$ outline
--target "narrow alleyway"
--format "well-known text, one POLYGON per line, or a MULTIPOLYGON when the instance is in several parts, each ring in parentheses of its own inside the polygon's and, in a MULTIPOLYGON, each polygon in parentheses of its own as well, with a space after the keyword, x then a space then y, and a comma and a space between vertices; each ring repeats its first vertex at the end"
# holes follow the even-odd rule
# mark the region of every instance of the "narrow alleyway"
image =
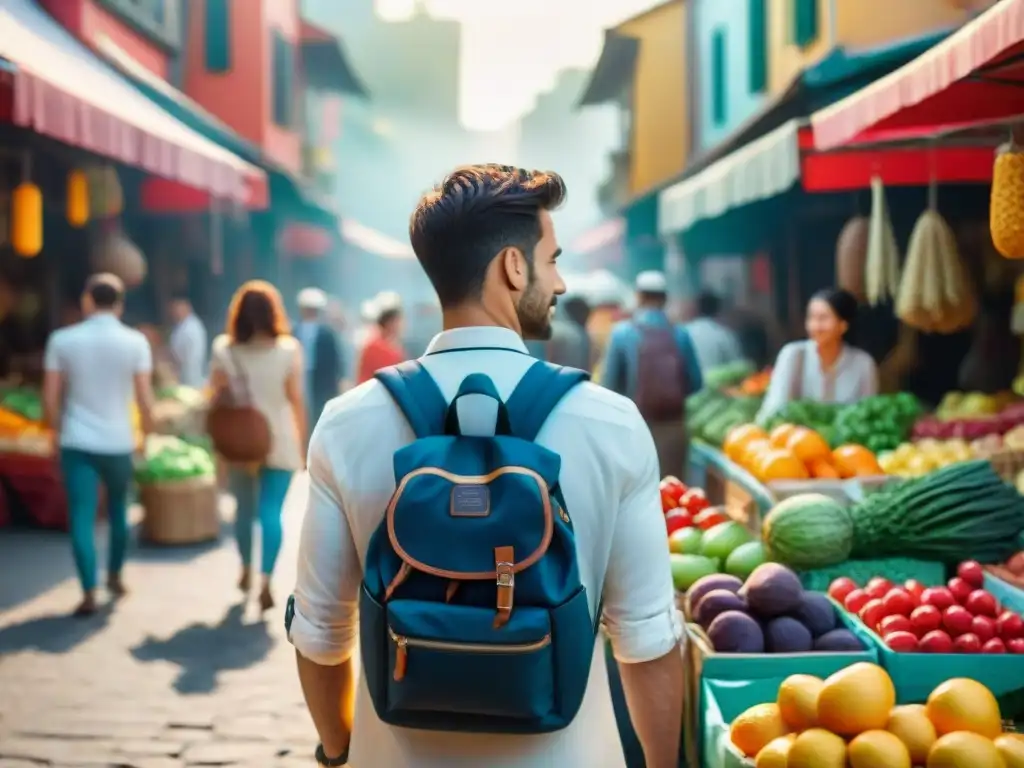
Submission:
MULTIPOLYGON (((79 597, 66 538, 58 534, 0 534, 0 768, 60 767, 177 768, 196 765, 270 768, 309 767, 316 738, 299 690, 291 648, 285 639, 280 606, 261 621, 253 599, 243 606, 237 588, 237 559, 227 526, 220 542, 206 547, 179 549, 136 548, 124 573, 131 594, 116 607, 84 620, 66 617, 79 597)), ((294 482, 286 506, 286 541, 276 580, 276 593, 282 605, 294 582, 296 541, 306 494, 305 477, 294 482)))

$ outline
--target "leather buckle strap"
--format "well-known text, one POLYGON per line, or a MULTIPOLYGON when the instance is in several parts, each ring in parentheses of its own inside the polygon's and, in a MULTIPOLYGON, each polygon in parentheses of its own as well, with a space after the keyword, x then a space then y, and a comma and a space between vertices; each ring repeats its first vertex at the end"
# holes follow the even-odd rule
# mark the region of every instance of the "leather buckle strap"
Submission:
POLYGON ((514 548, 509 546, 495 547, 495 566, 497 591, 496 606, 497 612, 494 622, 494 627, 498 629, 504 626, 510 618, 514 602, 514 587, 515 583, 514 566, 514 548))

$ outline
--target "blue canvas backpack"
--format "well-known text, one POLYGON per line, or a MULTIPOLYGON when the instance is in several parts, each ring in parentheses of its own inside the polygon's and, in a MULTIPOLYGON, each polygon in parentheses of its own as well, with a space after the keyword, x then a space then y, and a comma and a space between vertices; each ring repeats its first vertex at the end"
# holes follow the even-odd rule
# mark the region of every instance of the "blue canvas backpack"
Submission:
POLYGON ((491 379, 480 372, 466 376, 450 406, 424 367, 414 360, 376 373, 416 433, 414 442, 394 453, 395 491, 369 544, 360 599, 360 644, 365 678, 378 716, 388 724, 424 729, 497 733, 543 733, 565 728, 576 716, 585 693, 595 645, 597 620, 591 617, 578 566, 572 523, 559 484, 560 456, 533 442, 551 411, 568 391, 589 377, 585 372, 536 361, 507 401, 502 402, 491 379), (462 436, 456 403, 470 394, 490 397, 498 402, 495 436, 462 436))

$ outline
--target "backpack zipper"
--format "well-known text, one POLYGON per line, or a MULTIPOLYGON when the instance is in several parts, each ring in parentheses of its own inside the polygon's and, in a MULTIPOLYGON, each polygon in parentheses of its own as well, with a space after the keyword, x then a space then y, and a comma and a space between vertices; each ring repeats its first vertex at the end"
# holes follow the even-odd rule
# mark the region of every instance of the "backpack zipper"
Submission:
POLYGON ((415 647, 432 650, 456 652, 504 654, 521 654, 535 652, 551 644, 551 635, 547 634, 539 640, 527 643, 494 644, 482 643, 469 643, 411 638, 397 634, 390 626, 387 632, 397 647, 393 679, 399 682, 404 678, 407 666, 408 648, 415 647))

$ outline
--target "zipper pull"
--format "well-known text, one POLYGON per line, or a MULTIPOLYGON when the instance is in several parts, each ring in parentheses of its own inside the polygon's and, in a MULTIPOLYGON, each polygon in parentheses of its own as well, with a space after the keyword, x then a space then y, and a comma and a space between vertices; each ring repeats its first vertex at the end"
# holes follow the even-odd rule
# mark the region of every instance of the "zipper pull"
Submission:
POLYGON ((396 637, 397 648, 393 676, 394 681, 399 682, 403 680, 406 672, 408 651, 407 652, 408 640, 404 637, 396 637))

